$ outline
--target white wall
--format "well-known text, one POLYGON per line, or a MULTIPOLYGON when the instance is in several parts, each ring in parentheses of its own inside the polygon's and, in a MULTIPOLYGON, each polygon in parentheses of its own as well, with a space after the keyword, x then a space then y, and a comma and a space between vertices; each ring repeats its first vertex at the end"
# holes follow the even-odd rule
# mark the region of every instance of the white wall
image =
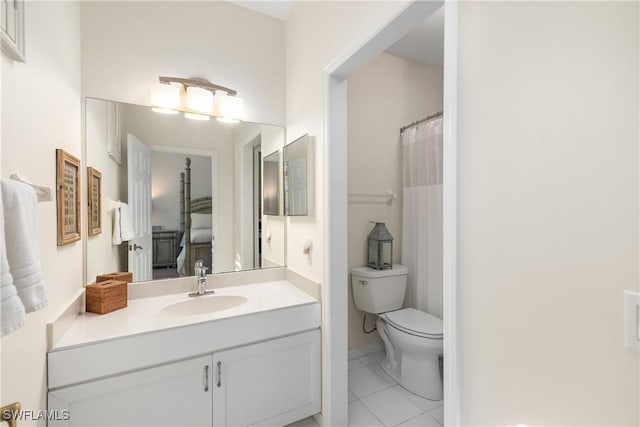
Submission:
POLYGON ((463 425, 475 425, 636 425, 640 424, 640 356, 623 348, 623 289, 639 289, 639 66, 639 6, 637 2, 464 2, 460 4, 459 50, 459 218, 458 263, 463 425))
MULTIPOLYGON (((366 239, 372 228, 370 221, 384 221, 393 237, 393 263, 402 263, 402 153, 399 131, 400 127, 442 110, 443 78, 442 69, 388 54, 383 52, 347 79, 348 125, 347 133, 348 149, 348 193, 383 194, 389 189, 399 196, 391 204, 362 202, 363 198, 353 198, 348 207, 348 265, 349 269, 365 265, 367 254, 366 239), (380 102, 381 92, 371 88, 383 88, 384 102, 380 102)), ((356 309, 349 289, 349 350, 356 349, 382 343, 378 333, 366 334, 362 332, 363 313, 356 309)), ((372 328, 373 318, 369 315, 367 328, 372 328)))
MULTIPOLYGON (((55 188, 56 173, 55 149, 60 147, 76 157, 81 157, 80 39, 80 7, 78 3, 66 2, 29 2, 26 15, 26 64, 13 63, 2 56, 1 72, 2 98, 1 160, 3 179, 13 172, 22 173, 35 183, 55 188)), ((78 242, 62 247, 56 246, 56 202, 39 203, 38 210, 39 244, 43 274, 48 288, 48 305, 46 309, 27 315, 25 327, 1 339, 1 405, 20 400, 23 409, 37 410, 46 408, 46 321, 57 311, 67 305, 68 301, 82 286, 82 243, 78 242)), ((86 222, 87 210, 83 210, 82 223, 86 222)))
POLYGON ((185 157, 189 157, 191 161, 191 199, 206 197, 212 197, 212 178, 211 157, 183 154, 152 151, 151 156, 152 186, 152 204, 151 221, 153 226, 159 225, 164 230, 180 231, 180 183, 179 176, 185 169, 185 157))
POLYGON ((245 101, 246 120, 258 122, 283 125, 285 120, 284 93, 285 87, 284 58, 284 24, 278 20, 223 1, 194 2, 166 1, 142 2, 116 1, 82 2, 82 95, 147 105, 149 85, 161 76, 206 78, 214 83, 235 89, 245 101))
MULTIPOLYGON (((323 149, 325 141, 322 112, 323 100, 323 68, 354 43, 370 32, 401 6, 403 2, 390 1, 372 2, 345 2, 298 2, 286 22, 286 65, 287 87, 286 93, 287 131, 287 142, 291 142, 305 134, 309 134, 313 141, 315 199, 309 201, 313 207, 310 216, 289 217, 287 232, 287 267, 313 280, 323 283, 324 219, 324 162, 323 149), (303 252, 303 242, 307 236, 313 241, 312 263, 303 252), (326 30, 328 21, 332 30, 326 30)), ((345 293, 347 280, 345 277, 345 293)))

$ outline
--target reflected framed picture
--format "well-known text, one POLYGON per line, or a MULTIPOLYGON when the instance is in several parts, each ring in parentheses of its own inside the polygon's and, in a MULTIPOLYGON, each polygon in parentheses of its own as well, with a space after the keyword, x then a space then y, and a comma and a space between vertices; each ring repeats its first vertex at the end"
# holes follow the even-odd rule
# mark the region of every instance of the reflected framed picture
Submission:
POLYGON ((91 236, 97 235, 101 233, 101 173, 97 170, 91 167, 87 167, 88 195, 88 235, 91 236))
POLYGON ((56 149, 56 182, 57 204, 57 241, 58 247, 72 243, 81 239, 80 230, 81 230, 80 205, 80 160, 61 149, 56 149))
POLYGON ((120 128, 121 124, 120 119, 120 107, 118 103, 113 101, 107 101, 107 153, 118 165, 122 164, 122 154, 121 133, 120 128))

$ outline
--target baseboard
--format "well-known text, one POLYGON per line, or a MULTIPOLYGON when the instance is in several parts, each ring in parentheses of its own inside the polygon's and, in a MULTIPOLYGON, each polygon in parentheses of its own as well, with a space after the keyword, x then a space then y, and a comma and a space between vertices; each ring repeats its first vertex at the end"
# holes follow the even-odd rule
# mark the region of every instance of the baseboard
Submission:
POLYGON ((349 350, 348 355, 349 360, 367 355, 373 353, 384 350, 384 346, 381 342, 373 345, 356 349, 349 350))

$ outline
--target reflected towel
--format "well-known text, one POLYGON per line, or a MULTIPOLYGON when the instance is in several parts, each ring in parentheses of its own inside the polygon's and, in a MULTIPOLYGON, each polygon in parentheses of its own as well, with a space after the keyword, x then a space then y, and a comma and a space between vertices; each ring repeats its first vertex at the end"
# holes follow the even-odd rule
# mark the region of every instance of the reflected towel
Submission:
POLYGON ((37 216, 37 199, 36 192, 28 185, 15 181, 2 179, 1 184, 3 204, 4 228, 8 263, 14 285, 27 313, 43 309, 47 304, 47 290, 42 274, 38 249, 37 216))
POLYGON ((122 243, 120 223, 120 209, 121 208, 117 207, 113 209, 113 224, 112 241, 113 245, 119 245, 122 243))
POLYGON ((135 237, 135 233, 129 208, 126 203, 120 203, 120 205, 113 209, 113 228, 112 241, 113 245, 119 245, 123 242, 131 239, 135 237))
POLYGON ((123 241, 128 241, 135 237, 136 235, 133 224, 129 206, 124 203, 120 207, 120 227, 121 237, 123 241))
POLYGON ((20 328, 25 323, 25 311, 24 306, 18 296, 17 291, 13 283, 13 278, 10 272, 6 252, 6 248, 4 230, 4 214, 3 210, 2 197, 0 197, 0 301, 0 312, 1 316, 0 323, 0 336, 4 336, 20 328))

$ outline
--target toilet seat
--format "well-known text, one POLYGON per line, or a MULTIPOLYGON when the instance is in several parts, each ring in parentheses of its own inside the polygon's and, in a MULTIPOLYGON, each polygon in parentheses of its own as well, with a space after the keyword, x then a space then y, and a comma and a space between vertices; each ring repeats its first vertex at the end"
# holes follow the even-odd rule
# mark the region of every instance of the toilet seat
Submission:
POLYGON ((411 308, 399 310, 385 313, 384 316, 389 325, 403 332, 423 338, 439 339, 443 339, 443 330, 442 319, 436 317, 428 313, 411 308))

